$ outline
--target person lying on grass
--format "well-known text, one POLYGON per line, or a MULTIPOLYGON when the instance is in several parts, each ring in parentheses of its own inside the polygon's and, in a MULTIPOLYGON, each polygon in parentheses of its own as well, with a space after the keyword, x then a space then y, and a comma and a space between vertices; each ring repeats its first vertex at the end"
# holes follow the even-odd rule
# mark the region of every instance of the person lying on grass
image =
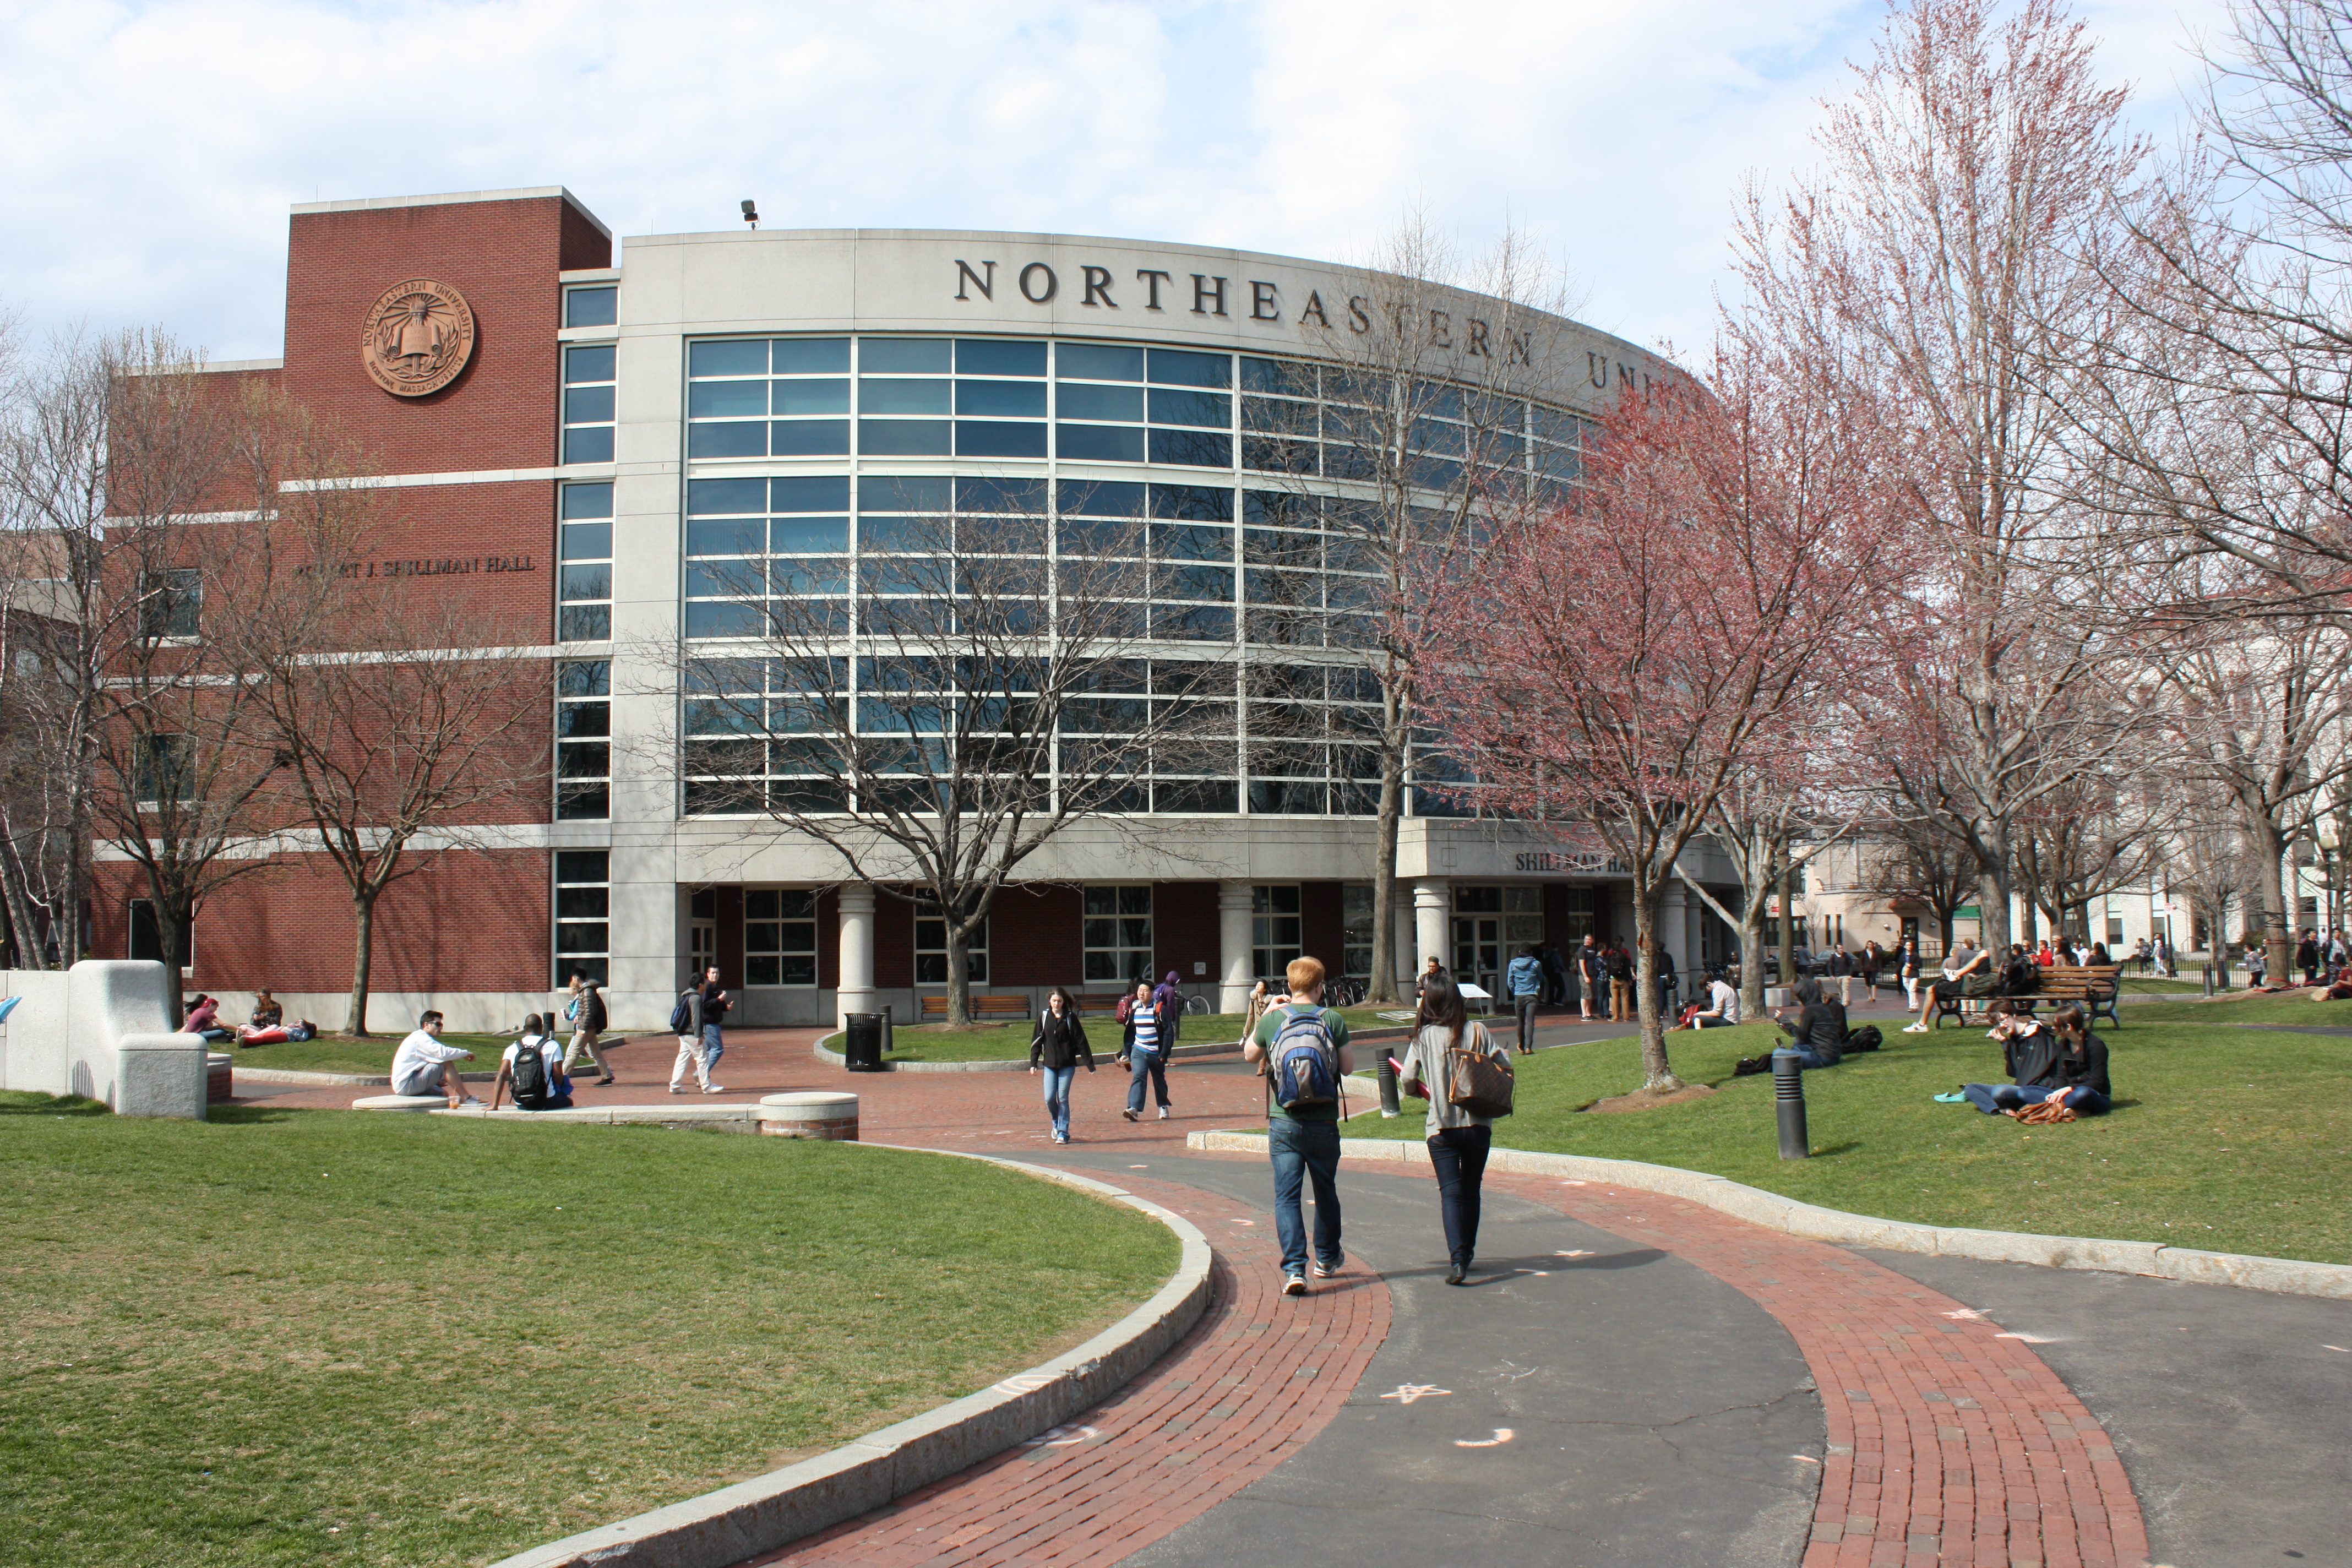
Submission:
POLYGON ((498 1110, 503 1094, 511 1087, 517 1108, 525 1110, 569 1110, 572 1105, 570 1082, 563 1070, 564 1047, 562 1042, 545 1032, 545 1021, 537 1014, 526 1017, 520 1038, 505 1048, 495 1083, 490 1110, 498 1110))
POLYGON ((395 1095, 418 1096, 439 1092, 445 1095, 451 1109, 481 1102, 464 1091, 459 1072, 450 1064, 475 1058, 471 1051, 440 1043, 444 1015, 431 1009, 421 1015, 417 1030, 405 1037, 396 1050, 391 1068, 392 1089, 395 1095))

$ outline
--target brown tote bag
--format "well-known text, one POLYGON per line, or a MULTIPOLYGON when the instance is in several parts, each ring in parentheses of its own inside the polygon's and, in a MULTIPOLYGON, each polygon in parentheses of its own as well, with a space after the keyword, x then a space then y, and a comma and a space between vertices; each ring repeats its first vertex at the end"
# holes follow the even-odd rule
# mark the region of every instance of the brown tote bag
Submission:
MULTIPOLYGON (((1447 1048, 1447 1099, 1451 1104, 1475 1116, 1494 1119, 1512 1115, 1515 1077, 1508 1061, 1484 1051, 1472 1051, 1451 1046, 1447 1048)), ((1482 1039, 1485 1034, 1483 1026, 1477 1026, 1482 1039)))

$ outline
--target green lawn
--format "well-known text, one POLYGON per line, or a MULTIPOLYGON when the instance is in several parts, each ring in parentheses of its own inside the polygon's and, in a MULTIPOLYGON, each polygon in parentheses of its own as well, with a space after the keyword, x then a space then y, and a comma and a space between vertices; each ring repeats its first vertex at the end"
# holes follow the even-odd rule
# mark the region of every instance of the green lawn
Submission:
MULTIPOLYGON (((1034 1026, 1032 1019, 1003 1024, 987 1024, 952 1030, 931 1026, 898 1026, 894 1032, 895 1048, 886 1059, 927 1062, 1026 1059, 1034 1026)), ((1242 1014, 1188 1016, 1182 1022, 1178 1043, 1183 1045, 1234 1041, 1240 1037, 1242 1014)), ((1089 1017, 1085 1020, 1087 1037, 1099 1059, 1117 1055, 1123 1040, 1123 1026, 1108 1017, 1089 1017)), ((1342 1010, 1352 1031, 1388 1027, 1375 1019, 1373 1008, 1342 1010)), ((837 1051, 842 1047, 838 1037, 827 1036, 824 1044, 837 1051)))
MULTIPOLYGON (((357 1040, 326 1037, 241 1048, 233 1042, 215 1046, 213 1049, 233 1056, 236 1066, 369 1075, 386 1075, 402 1035, 357 1040)), ((441 1037, 444 1042, 475 1051, 477 1061, 459 1064, 461 1070, 495 1072, 500 1054, 514 1037, 448 1033, 441 1037)))
POLYGON ((2120 1010, 2130 1025, 2176 1023, 2246 1023, 2284 1024, 2324 1027, 2352 1027, 2352 1001, 2313 1001, 2307 994, 2295 994, 2224 999, 2135 1004, 2120 1010))
POLYGON ((2128 994, 2201 994, 2201 982, 2165 978, 2152 974, 2142 976, 2126 974, 2119 979, 2119 991, 2128 994))
MULTIPOLYGON (((1766 1052, 1779 1033, 1767 1024, 1669 1036, 1672 1058, 1684 1079, 1719 1086, 1706 1100, 1622 1113, 1580 1114, 1580 1107, 1638 1086, 1638 1043, 1626 1039, 1561 1047, 1518 1058, 1520 1113, 1496 1124, 1496 1142, 1515 1148, 1644 1161, 1702 1171, 1839 1209, 1923 1223, 2152 1241, 2224 1250, 2352 1264, 2352 1216, 2341 1200, 2347 1156, 2352 1153, 2352 1039, 2210 1027, 2147 1026, 2141 1016, 2162 1004, 2129 1007, 2127 1027, 2105 1031, 2119 1106, 2110 1115, 2039 1129, 1929 1099, 1964 1080, 2001 1081, 2000 1049, 1979 1031, 1951 1028, 1923 1037, 1887 1031, 1885 1048, 1805 1076, 1813 1159, 1778 1160, 1770 1076, 1729 1077, 1736 1058, 1766 1052)), ((1362 1116, 1348 1124, 1350 1137, 1420 1138, 1424 1123, 1413 1111, 1393 1121, 1362 1116)))
POLYGON ((974 1162, 833 1143, 646 1129, 513 1126, 384 1114, 215 1107, 209 1123, 76 1115, 30 1096, 8 1096, 0 1153, 0 1537, 13 1567, 477 1563, 740 1479, 970 1392, 1078 1342, 1157 1288, 1178 1258, 1169 1232, 1133 1212, 974 1162))

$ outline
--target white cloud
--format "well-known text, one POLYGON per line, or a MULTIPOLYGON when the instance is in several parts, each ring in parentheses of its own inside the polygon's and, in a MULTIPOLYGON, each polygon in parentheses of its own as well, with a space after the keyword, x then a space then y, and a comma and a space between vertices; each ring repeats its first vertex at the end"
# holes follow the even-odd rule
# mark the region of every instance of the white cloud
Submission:
MULTIPOLYGON (((1871 0, 1671 0, 1636 6, 1592 0, 1349 0, 811 4, 727 0, 647 6, 584 0, 373 0, 336 6, 277 0, 51 0, 0 14, 0 190, 6 194, 9 242, 0 253, 0 301, 44 323, 159 321, 226 358, 270 353, 278 347, 287 205, 302 200, 565 183, 621 235, 734 226, 739 199, 756 197, 770 226, 962 226, 1129 235, 1345 258, 1363 254, 1411 204, 1477 247, 1509 219, 1538 236, 1583 282, 1588 321, 1642 341, 1706 337, 1733 192, 1745 171, 1802 165, 1815 98, 1843 89, 1840 58, 1861 50, 1882 12, 1871 0)), ((2169 132, 2190 28, 2219 29, 2221 0, 2197 0, 2179 10, 2115 3, 2088 10, 2110 73, 2143 88, 2142 123, 2169 132)))

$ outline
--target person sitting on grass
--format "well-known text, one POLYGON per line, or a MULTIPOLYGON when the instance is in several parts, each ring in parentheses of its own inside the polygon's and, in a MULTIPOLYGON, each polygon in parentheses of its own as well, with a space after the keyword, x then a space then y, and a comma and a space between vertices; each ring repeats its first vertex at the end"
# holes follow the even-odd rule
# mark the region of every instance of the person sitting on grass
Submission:
POLYGON ((474 1060, 474 1052, 440 1042, 445 1017, 441 1012, 429 1010, 420 1016, 418 1029, 404 1037, 396 1050, 391 1068, 392 1089, 395 1095, 420 1096, 439 1092, 445 1095, 451 1110, 481 1102, 464 1091, 460 1073, 449 1065, 458 1060, 474 1060))
POLYGON ((1738 993, 1729 984, 1723 972, 1710 971, 1708 996, 1703 1007, 1688 1016, 1685 1021, 1675 1027, 1698 1029, 1735 1026, 1740 1021, 1738 993))
POLYGON ((1917 1033, 1930 1032, 1929 1017, 1938 1002, 1961 997, 1969 977, 1990 973, 1990 953, 1962 942, 1946 960, 1942 977, 1932 984, 1919 989, 1918 1017, 1905 1028, 1905 1032, 1917 1033))
POLYGON ((2013 1081, 2009 1084, 1964 1083, 1959 1088, 1959 1096, 1988 1115, 2039 1102, 2062 1084, 2058 1062, 2063 1050, 2055 1033, 2036 1018, 2024 1002, 2004 998, 1993 1004, 1993 1034, 2002 1041, 2004 1068, 2013 1081))
POLYGON ((231 1032, 218 1021, 218 1001, 207 994, 200 994, 190 1008, 183 1032, 198 1035, 209 1042, 219 1042, 231 1038, 231 1032))
POLYGON ((571 1086, 563 1066, 566 1052, 562 1042, 547 1033, 541 1015, 527 1016, 520 1037, 504 1049, 489 1109, 498 1110, 503 1095, 511 1086, 517 1109, 534 1111, 572 1108, 571 1086))
POLYGON ((2053 1013, 2049 1024, 2061 1047, 2057 1061, 2058 1085, 2046 1098, 2055 1099, 2079 1115, 2103 1114, 2112 1107, 2112 1091, 2107 1071, 2108 1051, 2104 1042, 2091 1030, 2084 1008, 2071 1003, 2053 1013))
POLYGON ((1790 1037, 1786 1048, 1793 1050, 1801 1068, 1817 1068, 1837 1066, 1847 1030, 1846 1011, 1843 1005, 1824 994, 1817 979, 1809 976, 1797 980, 1792 991, 1802 1010, 1792 1019, 1775 1008, 1772 1017, 1790 1037))

